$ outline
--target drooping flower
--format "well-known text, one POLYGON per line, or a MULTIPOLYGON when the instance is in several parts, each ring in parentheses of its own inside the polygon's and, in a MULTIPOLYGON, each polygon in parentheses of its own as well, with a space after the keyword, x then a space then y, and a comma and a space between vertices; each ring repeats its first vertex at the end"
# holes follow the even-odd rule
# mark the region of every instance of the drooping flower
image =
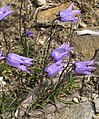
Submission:
POLYGON ((54 60, 54 62, 55 62, 64 58, 70 55, 70 51, 74 48, 73 47, 69 47, 69 45, 64 43, 63 45, 62 45, 58 48, 57 48, 51 52, 50 56, 52 56, 54 60))
POLYGON ((78 73, 81 74, 86 74, 91 75, 91 71, 95 70, 96 68, 90 65, 92 65, 94 61, 95 60, 91 60, 91 61, 82 62, 82 61, 74 63, 74 67, 73 70, 78 73))
POLYGON ((6 58, 6 61, 8 65, 15 67, 23 71, 25 71, 29 73, 30 73, 26 67, 27 66, 29 66, 33 64, 32 61, 34 60, 31 58, 24 57, 17 54, 11 53, 9 53, 6 58))
POLYGON ((28 29, 25 29, 27 30, 23 33, 24 35, 24 36, 28 37, 32 37, 33 36, 33 32, 28 29))
POLYGON ((76 18, 75 15, 80 13, 82 11, 78 10, 72 10, 72 8, 74 4, 73 2, 66 10, 63 10, 58 13, 59 19, 61 22, 77 22, 78 20, 77 16, 76 18))
POLYGON ((10 5, 8 6, 4 5, 6 6, 3 6, 0 10, 0 21, 12 13, 14 11, 8 11, 9 7, 10 9, 10 5))
POLYGON ((2 51, 0 51, 0 60, 1 60, 6 58, 2 56, 2 51))
POLYGON ((51 77, 55 75, 57 73, 63 70, 64 68, 64 63, 62 63, 62 60, 57 61, 59 62, 55 62, 51 64, 47 67, 45 68, 45 72, 47 72, 48 76, 51 77))

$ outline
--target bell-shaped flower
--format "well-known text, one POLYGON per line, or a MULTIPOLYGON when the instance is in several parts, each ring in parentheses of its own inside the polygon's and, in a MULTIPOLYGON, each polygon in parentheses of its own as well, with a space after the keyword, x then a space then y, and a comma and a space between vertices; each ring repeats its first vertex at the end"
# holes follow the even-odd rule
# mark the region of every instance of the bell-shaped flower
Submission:
POLYGON ((91 71, 95 70, 96 68, 90 65, 92 65, 94 61, 95 60, 91 60, 91 61, 82 62, 82 61, 74 63, 74 65, 73 70, 79 74, 84 74, 91 75, 91 71))
POLYGON ((57 48, 51 52, 50 56, 52 56, 54 60, 54 62, 58 62, 57 61, 62 59, 70 55, 70 51, 74 48, 73 47, 69 47, 69 45, 64 43, 63 45, 62 45, 58 48, 57 48))
POLYGON ((74 4, 73 2, 66 10, 63 10, 58 13, 59 19, 61 22, 77 22, 78 20, 77 16, 76 18, 75 15, 80 13, 82 11, 78 10, 72 10, 72 8, 74 4))
POLYGON ((48 75, 50 77, 54 76, 55 74, 63 70, 64 68, 64 63, 62 63, 62 60, 57 61, 59 62, 55 62, 51 64, 47 67, 46 66, 45 71, 48 75))
POLYGON ((28 29, 26 29, 26 31, 22 34, 27 37, 32 37, 33 36, 33 32, 28 29))
POLYGON ((9 53, 6 58, 6 61, 8 65, 15 67, 23 71, 25 71, 29 73, 30 73, 26 67, 27 66, 29 66, 33 64, 32 61, 34 60, 31 58, 24 57, 17 54, 11 53, 9 53))
POLYGON ((2 51, 0 51, 0 60, 1 60, 6 58, 2 56, 2 51))
POLYGON ((9 6, 4 5, 6 6, 3 6, 0 10, 0 21, 12 13, 13 11, 10 10, 9 12, 8 9, 10 8, 10 4, 9 6))

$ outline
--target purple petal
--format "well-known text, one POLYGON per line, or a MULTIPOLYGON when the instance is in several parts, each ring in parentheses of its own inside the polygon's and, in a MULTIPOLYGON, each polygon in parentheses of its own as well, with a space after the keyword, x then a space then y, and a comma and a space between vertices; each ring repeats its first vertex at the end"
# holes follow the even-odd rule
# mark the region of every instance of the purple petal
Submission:
POLYGON ((55 48, 55 51, 52 52, 61 53, 65 53, 67 51, 63 48, 57 48, 56 50, 55 48))
POLYGON ((64 58, 70 54, 64 50, 60 49, 61 50, 56 51, 58 50, 52 52, 51 54, 52 58, 53 56, 54 62, 58 62, 57 61, 62 59, 63 58, 64 58))
POLYGON ((23 71, 30 73, 27 69, 26 66, 22 65, 18 65, 15 67, 23 71))
POLYGON ((92 65, 94 61, 95 60, 90 60, 92 61, 87 61, 86 64, 88 65, 92 65))
POLYGON ((5 59, 7 57, 2 57, 4 56, 0 57, 0 60, 5 59))
POLYGON ((74 2, 65 10, 72 11, 72 8, 74 4, 74 2))
POLYGON ((24 57, 14 53, 10 53, 9 52, 8 57, 15 59, 20 60, 26 61, 24 60, 32 61, 34 59, 30 58, 24 57))
POLYGON ((32 58, 24 57, 19 55, 20 58, 21 56, 21 59, 25 61, 25 60, 32 61, 34 60, 32 58))
POLYGON ((75 65, 78 66, 85 67, 86 66, 86 62, 85 62, 79 61, 81 62, 76 62, 75 65))
POLYGON ((12 13, 14 11, 10 11, 0 14, 0 21, 12 13))
POLYGON ((60 21, 63 22, 69 22, 72 18, 74 16, 70 15, 72 13, 65 13, 65 12, 62 14, 60 14, 60 21))
POLYGON ((0 58, 2 55, 2 51, 0 51, 0 58))
POLYGON ((0 12, 4 12, 8 11, 9 7, 10 9, 10 5, 8 6, 4 5, 6 6, 2 6, 4 7, 0 8, 0 12))
POLYGON ((28 66, 32 65, 34 63, 30 62, 34 59, 24 57, 17 54, 11 53, 9 53, 6 59, 7 63, 12 66, 22 64, 28 66))
POLYGON ((55 63, 50 64, 49 66, 45 68, 45 72, 47 72, 49 77, 52 77, 53 76, 60 71, 63 70, 64 63, 60 63, 63 61, 61 60, 55 63))
POLYGON ((55 63, 58 65, 62 63, 62 60, 60 60, 55 63))
POLYGON ((88 66, 87 69, 88 71, 92 71, 96 69, 96 67, 88 66))
POLYGON ((25 30, 24 35, 28 37, 32 37, 33 36, 33 32, 28 29, 26 29, 26 32, 25 30))
POLYGON ((27 70, 26 66, 29 66, 34 63, 31 62, 33 59, 21 56, 17 54, 13 53, 9 53, 6 58, 6 60, 7 64, 14 67, 19 69, 23 71, 25 71, 29 73, 31 73, 27 70))
POLYGON ((74 49, 74 47, 70 47, 66 50, 69 51, 70 51, 74 49))
POLYGON ((22 64, 23 64, 27 66, 29 66, 33 64, 34 63, 30 62, 34 60, 31 58, 27 58, 22 56, 20 57, 22 64))
POLYGON ((26 61, 33 61, 33 59, 31 58, 25 57, 18 55, 18 58, 19 56, 21 60, 26 61))
POLYGON ((63 44, 58 48, 68 48, 69 46, 70 45, 65 43, 63 44))
POLYGON ((66 15, 68 16, 62 16, 60 20, 62 22, 77 22, 78 20, 78 18, 73 16, 73 14, 72 16, 70 12, 69 14, 66 15))
POLYGON ((89 71, 86 71, 82 72, 82 74, 90 75, 93 74, 89 71))
POLYGON ((20 65, 20 60, 15 59, 7 57, 6 60, 6 61, 8 65, 16 67, 18 65, 20 65))
POLYGON ((82 11, 80 10, 73 10, 72 13, 72 15, 78 14, 82 11))
POLYGON ((85 66, 86 67, 82 66, 82 67, 78 67, 75 69, 79 72, 90 71, 92 71, 96 69, 96 68, 91 66, 87 66, 89 67, 85 66))

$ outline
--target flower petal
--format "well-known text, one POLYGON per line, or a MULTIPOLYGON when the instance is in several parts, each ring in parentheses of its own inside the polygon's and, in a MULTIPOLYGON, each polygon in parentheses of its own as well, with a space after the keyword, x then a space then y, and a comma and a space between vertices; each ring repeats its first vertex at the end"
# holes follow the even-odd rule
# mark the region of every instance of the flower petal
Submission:
POLYGON ((65 10, 71 11, 72 11, 72 10, 74 3, 74 2, 65 10))
POLYGON ((72 15, 78 14, 82 11, 80 10, 73 10, 72 13, 72 15))
POLYGON ((27 66, 21 65, 17 65, 16 68, 21 69, 19 70, 25 71, 29 73, 29 72, 26 67, 27 66))
POLYGON ((4 12, 8 11, 9 7, 10 9, 10 5, 8 6, 4 5, 6 6, 2 6, 4 7, 0 8, 0 12, 4 12))
POLYGON ((0 21, 12 13, 14 11, 10 11, 0 14, 0 21))
POLYGON ((93 74, 89 71, 86 71, 82 72, 82 74, 90 75, 93 74))
POLYGON ((55 63, 50 64, 49 66, 45 68, 45 72, 47 72, 49 77, 52 77, 53 76, 60 71, 63 70, 64 64, 65 63, 60 63, 63 61, 61 60, 55 63))
POLYGON ((0 51, 0 58, 2 55, 2 51, 0 51))
POLYGON ((94 61, 95 60, 90 60, 92 61, 87 61, 86 64, 88 65, 92 65, 94 61))

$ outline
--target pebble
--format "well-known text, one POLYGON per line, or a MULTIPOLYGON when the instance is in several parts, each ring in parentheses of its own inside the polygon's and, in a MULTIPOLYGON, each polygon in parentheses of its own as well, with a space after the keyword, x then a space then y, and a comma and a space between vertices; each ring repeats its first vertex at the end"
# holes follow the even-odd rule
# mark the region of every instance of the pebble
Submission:
POLYGON ((95 109, 97 114, 99 114, 99 98, 98 98, 93 101, 95 105, 95 109))
POLYGON ((35 1, 39 6, 46 5, 47 4, 46 0, 35 0, 35 1))
POLYGON ((73 100, 73 102, 78 103, 79 103, 79 99, 76 97, 74 97, 73 100))
POLYGON ((80 97, 81 102, 87 102, 88 100, 88 98, 86 97, 80 97))
POLYGON ((94 116, 93 119, 99 119, 99 116, 94 116))
POLYGON ((99 96, 98 94, 94 93, 92 95, 92 99, 97 99, 99 96))

